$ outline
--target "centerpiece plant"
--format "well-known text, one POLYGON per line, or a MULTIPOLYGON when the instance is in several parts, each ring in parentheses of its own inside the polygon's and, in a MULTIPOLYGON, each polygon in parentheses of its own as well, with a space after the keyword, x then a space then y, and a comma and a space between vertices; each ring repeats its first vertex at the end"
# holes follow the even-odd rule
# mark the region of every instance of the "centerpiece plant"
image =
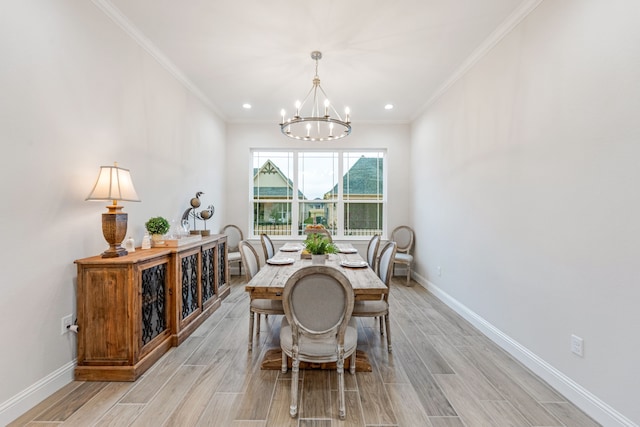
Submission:
POLYGON ((328 254, 338 253, 337 247, 330 241, 328 237, 323 234, 319 233, 312 233, 314 234, 309 234, 304 243, 306 250, 312 255, 312 259, 314 262, 324 262, 328 254))

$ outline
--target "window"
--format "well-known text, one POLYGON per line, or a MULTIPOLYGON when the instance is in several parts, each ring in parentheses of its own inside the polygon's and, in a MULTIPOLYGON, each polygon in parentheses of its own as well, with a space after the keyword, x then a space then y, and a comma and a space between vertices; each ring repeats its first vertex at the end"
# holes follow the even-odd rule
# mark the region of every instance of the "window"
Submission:
POLYGON ((253 235, 264 233, 277 236, 302 236, 308 224, 322 224, 336 237, 369 237, 374 234, 382 234, 384 230, 385 194, 384 151, 338 151, 299 150, 295 151, 252 151, 253 178, 251 182, 253 199, 253 235))

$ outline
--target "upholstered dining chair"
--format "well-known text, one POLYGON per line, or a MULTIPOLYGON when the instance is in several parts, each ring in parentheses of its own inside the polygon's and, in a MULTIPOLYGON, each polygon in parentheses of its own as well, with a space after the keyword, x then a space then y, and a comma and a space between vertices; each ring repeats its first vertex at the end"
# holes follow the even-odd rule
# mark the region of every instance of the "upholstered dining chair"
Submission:
POLYGON ((329 242, 333 242, 332 236, 330 231, 329 230, 325 228, 320 228, 322 229, 314 230, 314 234, 315 233, 323 234, 328 238, 329 242))
POLYGON ((291 398, 290 415, 294 418, 298 411, 298 384, 299 366, 301 361, 316 363, 336 362, 338 378, 339 412, 340 419, 344 419, 346 415, 344 391, 344 359, 350 357, 350 373, 355 374, 355 358, 357 342, 357 326, 351 316, 354 303, 354 295, 350 282, 342 272, 332 267, 323 265, 310 265, 297 270, 286 282, 283 293, 283 303, 285 315, 281 325, 280 337, 282 352, 282 372, 287 372, 287 357, 292 358, 291 398))
MULTIPOLYGON (((383 334, 383 330, 386 329, 388 352, 392 351, 389 315, 389 311, 388 294, 384 294, 383 298, 379 300, 365 301, 356 301, 354 305, 353 317, 380 317, 380 333, 383 334)), ((393 268, 394 259, 396 254, 396 242, 387 242, 380 253, 378 268, 378 276, 388 288, 391 279, 393 268)))
POLYGON ((229 265, 237 263, 239 268, 239 275, 243 274, 242 273, 242 259, 241 254, 239 248, 239 244, 243 239, 243 234, 241 230, 238 226, 232 224, 228 224, 222 228, 222 234, 225 234, 227 237, 228 257, 228 261, 229 265))
POLYGON ((265 259, 265 262, 269 259, 273 257, 275 254, 275 249, 274 245, 272 241, 267 234, 263 233, 260 236, 262 246, 265 259))
POLYGON ((411 268, 413 260, 413 256, 411 254, 414 244, 414 233, 413 229, 407 226, 397 226, 392 232, 390 240, 396 242, 397 246, 394 264, 394 271, 396 263, 397 264, 407 265, 406 285, 410 286, 410 280, 411 268))
MULTIPOLYGON (((256 335, 260 334, 260 315, 264 314, 266 318, 269 314, 276 315, 284 315, 282 301, 269 299, 250 299, 250 315, 248 351, 252 351, 253 341, 253 335, 254 323, 256 323, 256 335), (254 322, 255 314, 257 314, 257 318, 254 322)), ((248 282, 256 275, 260 269, 260 264, 258 254, 251 244, 245 240, 239 243, 240 252, 242 257, 242 261, 245 267, 245 274, 248 282)))
POLYGON ((366 258, 369 265, 375 272, 376 270, 377 255, 380 243, 380 234, 374 234, 370 240, 367 247, 366 258))

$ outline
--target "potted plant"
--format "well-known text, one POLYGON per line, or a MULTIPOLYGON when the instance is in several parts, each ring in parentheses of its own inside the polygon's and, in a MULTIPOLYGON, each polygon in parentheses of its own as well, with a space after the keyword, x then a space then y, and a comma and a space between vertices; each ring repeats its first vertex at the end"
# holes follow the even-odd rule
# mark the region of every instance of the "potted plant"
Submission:
POLYGON ((328 254, 337 253, 337 248, 324 234, 316 233, 311 234, 310 233, 304 243, 307 251, 311 254, 312 262, 314 264, 324 264, 328 254))
POLYGON ((145 228, 151 235, 155 247, 164 243, 163 239, 163 235, 169 231, 170 227, 168 220, 160 216, 151 218, 145 223, 145 228))

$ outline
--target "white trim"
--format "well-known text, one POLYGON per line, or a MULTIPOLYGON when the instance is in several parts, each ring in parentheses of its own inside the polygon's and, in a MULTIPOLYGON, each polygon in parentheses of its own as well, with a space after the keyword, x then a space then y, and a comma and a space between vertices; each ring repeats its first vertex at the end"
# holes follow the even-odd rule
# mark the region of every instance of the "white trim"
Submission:
POLYGON ((412 277, 421 285, 481 331, 490 339, 530 369, 577 406, 597 421, 605 426, 640 427, 603 401, 518 342, 507 335, 457 300, 419 274, 412 272, 412 277))
POLYGON ((225 121, 228 120, 219 109, 192 81, 188 79, 180 69, 170 60, 115 6, 108 0, 91 0, 96 6, 119 26, 140 46, 144 49, 164 68, 186 88, 197 97, 214 112, 225 121))
POLYGON ((449 78, 442 84, 438 87, 434 93, 422 107, 417 110, 415 114, 411 117, 411 123, 418 118, 460 79, 482 58, 508 34, 538 6, 544 0, 529 0, 520 5, 509 17, 499 25, 479 47, 475 49, 449 78))
POLYGON ((74 380, 74 369, 78 359, 74 360, 61 367, 6 401, 0 404, 0 425, 6 425, 17 418, 66 385, 74 380))

